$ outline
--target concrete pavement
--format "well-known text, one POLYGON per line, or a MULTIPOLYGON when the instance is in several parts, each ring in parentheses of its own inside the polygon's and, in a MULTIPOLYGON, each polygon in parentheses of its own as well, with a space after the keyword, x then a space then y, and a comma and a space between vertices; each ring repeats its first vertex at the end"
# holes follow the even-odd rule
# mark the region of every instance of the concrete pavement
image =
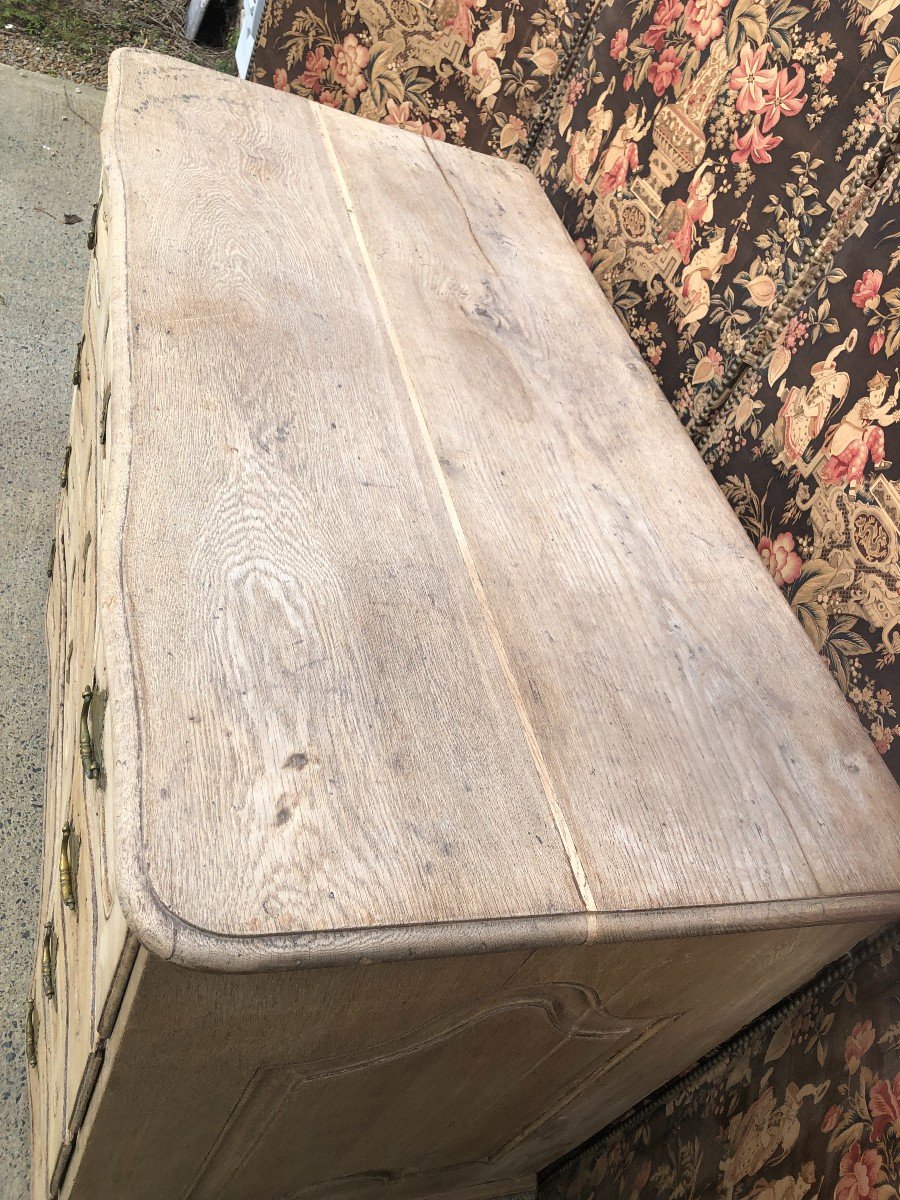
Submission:
POLYGON ((67 439, 73 354, 80 333, 81 305, 88 264, 86 237, 99 177, 98 134, 104 94, 88 87, 0 66, 0 1200, 22 1200, 27 1195, 29 1119, 23 1048, 23 1019, 32 968, 38 905, 46 703, 43 624, 49 552, 62 449, 67 439), (65 213, 82 217, 81 223, 65 224, 65 213))

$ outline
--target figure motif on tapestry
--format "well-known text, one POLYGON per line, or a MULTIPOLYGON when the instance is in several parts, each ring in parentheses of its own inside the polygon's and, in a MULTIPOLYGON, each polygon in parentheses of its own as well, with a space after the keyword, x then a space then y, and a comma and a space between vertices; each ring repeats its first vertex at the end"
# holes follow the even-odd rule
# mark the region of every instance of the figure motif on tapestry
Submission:
POLYGON ((733 235, 727 250, 724 246, 725 238, 725 228, 715 226, 709 246, 697 250, 693 257, 685 267, 682 278, 678 325, 682 331, 689 330, 699 324, 708 313, 711 301, 712 289, 720 279, 724 267, 734 259, 737 249, 737 234, 733 235))
POLYGON ((648 117, 644 106, 630 104, 626 111, 624 120, 611 141, 603 157, 599 170, 599 190, 604 196, 624 188, 631 173, 635 171, 639 165, 638 144, 649 132, 652 122, 648 117))
POLYGON ((809 447, 822 431, 835 401, 841 402, 848 396, 851 381, 848 372, 837 370, 837 359, 843 352, 852 352, 857 342, 857 333, 853 329, 848 337, 831 349, 824 360, 814 363, 810 370, 813 382, 809 387, 787 386, 783 379, 776 393, 783 403, 773 426, 762 442, 776 452, 774 461, 788 467, 797 467, 803 475, 808 474, 806 457, 809 447))
POLYGON ((669 229, 664 238, 680 255, 682 263, 687 266, 691 261, 695 238, 696 227, 706 225, 712 220, 715 195, 715 180, 712 172, 707 169, 711 164, 705 159, 697 169, 689 185, 687 200, 677 199, 668 207, 663 219, 663 225, 669 229))
POLYGON ((730 57, 718 42, 679 101, 661 105, 650 118, 633 104, 604 152, 595 183, 584 190, 598 193, 590 215, 597 234, 596 270, 613 272, 648 283, 657 276, 672 295, 683 327, 691 326, 709 311, 710 291, 727 263, 732 262, 737 246, 733 240, 727 251, 714 233, 712 243, 698 254, 695 249, 699 228, 712 222, 717 186, 706 151, 705 124, 730 66, 730 57), (687 172, 692 172, 686 198, 664 203, 662 194, 687 172), (646 171, 640 171, 637 142, 651 129, 653 145, 646 171))
POLYGON ((884 428, 900 421, 900 380, 896 381, 889 398, 887 394, 889 379, 879 371, 869 381, 867 395, 856 403, 835 428, 826 442, 827 459, 819 479, 822 485, 846 488, 852 500, 863 488, 865 471, 870 461, 876 470, 887 469, 891 464, 885 457, 884 428))
POLYGON ((498 14, 488 27, 479 33, 470 51, 472 89, 476 92, 476 104, 492 110, 501 86, 501 76, 499 64, 505 55, 507 45, 515 37, 515 18, 510 16, 507 30, 503 31, 503 14, 498 14))
POLYGON ((614 120, 614 115, 604 104, 615 91, 616 81, 614 76, 587 114, 588 122, 586 127, 577 131, 571 139, 570 149, 560 174, 568 192, 573 194, 582 191, 589 193, 594 190, 596 179, 588 183, 588 178, 597 160, 601 148, 608 136, 614 120))
POLYGON ((471 48, 474 43, 474 27, 473 10, 482 8, 486 0, 451 0, 447 5, 447 14, 445 18, 445 28, 451 31, 461 38, 467 48, 471 48))

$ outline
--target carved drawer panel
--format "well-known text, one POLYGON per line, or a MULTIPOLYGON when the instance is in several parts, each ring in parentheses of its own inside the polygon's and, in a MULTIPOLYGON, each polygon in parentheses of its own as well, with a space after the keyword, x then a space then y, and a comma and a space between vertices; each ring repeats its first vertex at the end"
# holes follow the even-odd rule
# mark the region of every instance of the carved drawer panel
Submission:
POLYGON ((572 984, 556 984, 515 991, 457 1010, 429 1024, 369 1048, 365 1053, 284 1063, 260 1069, 250 1081, 189 1196, 191 1200, 245 1200, 264 1171, 273 1193, 299 1197, 323 1191, 362 1200, 382 1193, 385 1184, 408 1182, 425 1194, 448 1176, 500 1161, 536 1127, 550 1120, 615 1062, 669 1024, 672 1017, 621 1019, 608 1014, 594 988, 572 984), (410 1167, 410 1146, 428 1147, 410 1167), (288 1141, 285 1129, 296 1131, 288 1141))

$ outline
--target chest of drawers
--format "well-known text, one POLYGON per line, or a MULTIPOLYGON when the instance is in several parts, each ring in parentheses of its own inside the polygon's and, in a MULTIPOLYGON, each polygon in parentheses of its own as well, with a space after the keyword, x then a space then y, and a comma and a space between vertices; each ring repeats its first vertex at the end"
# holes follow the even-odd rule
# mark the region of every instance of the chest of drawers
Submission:
POLYGON ((42 934, 26 1021, 32 1103, 34 1200, 485 1199, 525 1193, 545 1166, 898 912, 897 789, 803 635, 533 180, 522 168, 445 147, 150 54, 127 51, 112 58, 98 205, 47 611, 50 699, 42 934))

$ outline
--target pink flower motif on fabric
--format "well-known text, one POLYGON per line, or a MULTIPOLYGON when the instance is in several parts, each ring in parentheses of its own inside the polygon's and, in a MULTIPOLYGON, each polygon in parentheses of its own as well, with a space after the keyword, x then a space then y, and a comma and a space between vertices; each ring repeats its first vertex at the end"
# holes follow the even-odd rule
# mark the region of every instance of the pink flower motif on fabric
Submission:
POLYGON ((627 47, 628 36, 628 32, 627 28, 620 28, 611 39, 609 49, 610 57, 615 61, 619 60, 627 47))
POLYGON ((641 41, 646 45, 656 50, 665 38, 671 25, 684 13, 684 6, 681 0, 662 0, 655 10, 652 23, 642 36, 641 41))
POLYGON ((731 0, 689 0, 685 14, 685 30, 692 36, 697 49, 704 50, 715 40, 721 36, 724 30, 723 10, 728 6, 731 0))
POLYGON ((743 135, 734 134, 732 160, 736 163, 743 163, 749 159, 758 164, 771 163, 771 151, 778 147, 784 139, 775 135, 767 136, 761 133, 759 125, 755 122, 743 135))
POLYGON ((773 539, 764 536, 758 544, 758 552, 778 586, 783 587, 796 581, 802 570, 802 560, 796 551, 794 537, 790 532, 783 532, 773 539))
POLYGON ((836 1126, 841 1114, 841 1108, 837 1105, 832 1105, 827 1111, 821 1125, 821 1131, 824 1133, 830 1133, 836 1126))
MULTIPOLYGON (((391 125, 440 141, 446 141, 446 134, 444 128, 437 122, 429 122, 413 116, 411 103, 407 101, 399 102, 390 98, 387 102, 387 114, 384 119, 384 124, 391 125)), ((510 119, 510 124, 519 119, 514 117, 510 119)), ((525 126, 519 121, 523 131, 525 126)))
POLYGON ((348 34, 343 42, 334 44, 334 56, 331 62, 331 74, 334 81, 350 97, 355 99, 369 84, 362 74, 370 59, 370 49, 360 44, 356 34, 348 34))
POLYGON ((327 73, 329 65, 329 58, 320 46, 308 52, 305 58, 305 69, 301 77, 301 83, 303 87, 311 91, 316 95, 321 91, 322 81, 327 73))
POLYGON ((872 1085, 869 1095, 869 1109, 872 1119, 872 1135, 874 1140, 881 1140, 889 1129, 895 1137, 900 1138, 900 1071, 895 1076, 892 1083, 888 1080, 879 1080, 872 1085))
POLYGON ((654 61, 649 68, 647 78, 657 96, 662 96, 667 89, 671 87, 676 88, 681 79, 681 68, 682 60, 673 48, 665 48, 660 56, 658 61, 654 61))
POLYGON ((863 1152, 859 1142, 854 1142, 841 1159, 840 1165, 841 1177, 834 1191, 835 1200, 867 1200, 877 1195, 877 1183, 882 1169, 882 1157, 875 1149, 869 1149, 863 1152))
POLYGON ((855 282, 852 295, 853 304, 863 310, 871 309, 877 307, 880 297, 880 291, 883 281, 883 272, 879 270, 866 269, 863 273, 862 277, 855 282))
POLYGON ((802 67, 795 64, 795 75, 791 80, 788 68, 782 68, 777 74, 773 82, 766 90, 759 111, 763 116, 762 130, 763 134, 768 134, 780 120, 782 116, 791 117, 796 115, 800 112, 807 100, 807 95, 800 95, 805 83, 805 73, 802 67))
POLYGON ((859 1067, 864 1054, 871 1048, 875 1038, 875 1033, 871 1020, 866 1020, 865 1022, 854 1025, 845 1043, 845 1062, 849 1072, 853 1075, 859 1067))
POLYGON ((765 43, 756 50, 747 44, 742 50, 738 64, 730 76, 729 87, 736 94, 736 109, 740 114, 759 113, 763 107, 764 92, 774 86, 777 74, 776 68, 764 66, 768 52, 771 48, 770 43, 765 43))

